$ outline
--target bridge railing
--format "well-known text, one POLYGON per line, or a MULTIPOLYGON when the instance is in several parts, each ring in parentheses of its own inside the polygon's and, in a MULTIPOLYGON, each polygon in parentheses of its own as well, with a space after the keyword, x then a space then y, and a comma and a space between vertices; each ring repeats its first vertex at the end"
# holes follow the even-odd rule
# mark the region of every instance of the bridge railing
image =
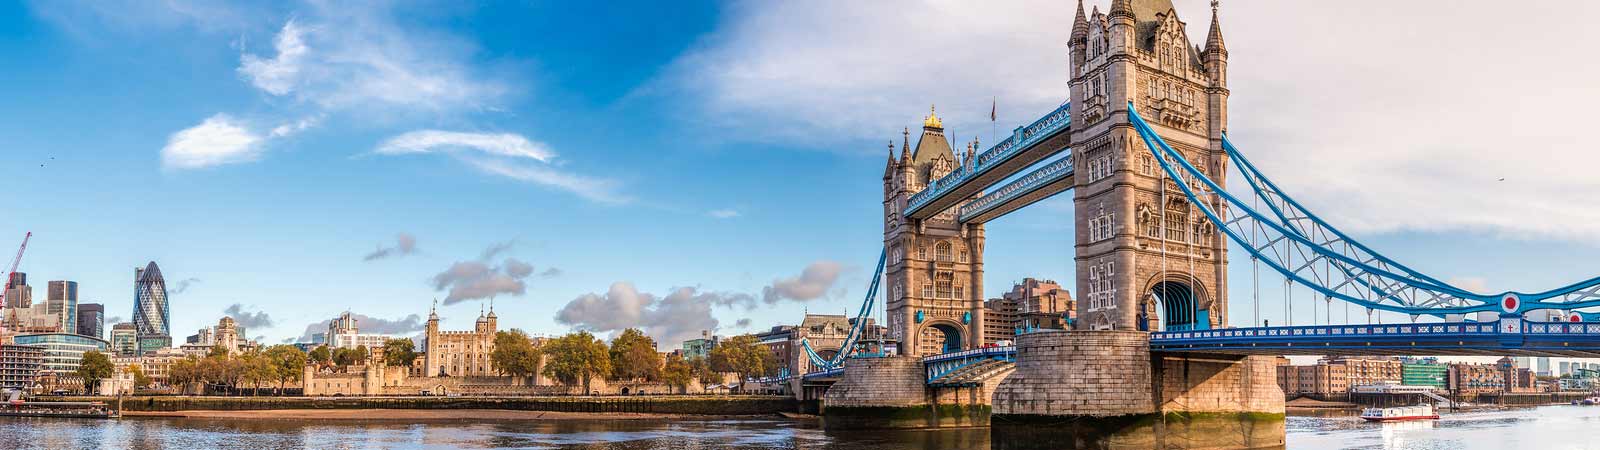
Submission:
POLYGON ((1064 104, 1025 127, 1018 127, 1012 135, 976 156, 971 167, 963 165, 945 176, 931 182, 923 189, 909 198, 905 212, 909 214, 919 209, 952 188, 961 184, 971 178, 986 171, 993 165, 1004 161, 1048 136, 1052 135, 1070 125, 1070 102, 1064 104))
MULTIPOLYGON (((1498 334, 1497 324, 1492 322, 1443 322, 1437 323, 1348 325, 1328 325, 1265 327, 1161 332, 1151 333, 1151 341, 1254 338, 1263 339, 1289 339, 1318 336, 1331 337, 1358 337, 1369 336, 1378 337, 1401 336, 1482 334, 1498 334)), ((1536 323, 1525 323, 1525 327, 1531 327, 1536 323)), ((1596 333, 1600 335, 1600 327, 1596 327, 1596 333)), ((1543 322, 1536 325, 1548 325, 1543 322)))
POLYGON ((925 364, 965 358, 994 356, 1014 354, 1017 348, 1014 346, 1005 346, 987 347, 956 352, 925 356, 922 360, 925 364))
POLYGON ((1068 156, 1051 163, 960 207, 958 216, 963 219, 985 212, 990 208, 1003 203, 1018 195, 1022 195, 1031 192, 1036 188, 1049 184, 1074 171, 1072 157, 1068 156))

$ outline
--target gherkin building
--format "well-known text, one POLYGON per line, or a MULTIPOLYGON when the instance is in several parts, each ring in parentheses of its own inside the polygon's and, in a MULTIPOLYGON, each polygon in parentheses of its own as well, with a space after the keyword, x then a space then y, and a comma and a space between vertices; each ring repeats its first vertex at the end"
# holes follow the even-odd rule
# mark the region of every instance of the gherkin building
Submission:
POLYGON ((169 323, 169 311, 167 293, 163 277, 157 264, 151 260, 143 269, 135 269, 136 277, 133 322, 139 336, 170 336, 169 323))

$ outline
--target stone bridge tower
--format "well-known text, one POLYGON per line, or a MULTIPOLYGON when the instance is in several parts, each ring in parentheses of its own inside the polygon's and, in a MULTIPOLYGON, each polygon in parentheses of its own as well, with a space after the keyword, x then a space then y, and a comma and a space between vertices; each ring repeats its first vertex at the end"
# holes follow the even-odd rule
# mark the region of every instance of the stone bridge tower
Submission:
POLYGON ((1104 15, 1097 7, 1087 16, 1080 0, 1069 40, 1072 129, 1070 137, 1076 172, 1075 205, 1078 329, 1165 330, 1220 327, 1226 323, 1226 238, 1187 202, 1175 182, 1157 164, 1129 120, 1127 105, 1131 101, 1166 141, 1220 185, 1225 181, 1226 159, 1220 142, 1227 123, 1227 55, 1213 3, 1211 26, 1204 47, 1190 44, 1185 26, 1169 0, 1114 0, 1104 15))
POLYGON ((951 172, 961 164, 970 164, 977 141, 969 143, 963 156, 954 155, 940 119, 930 110, 915 147, 909 140, 909 129, 904 133, 901 151, 897 158, 891 141, 884 177, 884 244, 887 255, 885 274, 888 339, 900 341, 900 354, 916 356, 980 347, 983 343, 982 261, 984 238, 982 223, 961 224, 957 221, 955 207, 923 220, 906 219, 903 215, 909 197, 926 187, 930 182, 951 172))

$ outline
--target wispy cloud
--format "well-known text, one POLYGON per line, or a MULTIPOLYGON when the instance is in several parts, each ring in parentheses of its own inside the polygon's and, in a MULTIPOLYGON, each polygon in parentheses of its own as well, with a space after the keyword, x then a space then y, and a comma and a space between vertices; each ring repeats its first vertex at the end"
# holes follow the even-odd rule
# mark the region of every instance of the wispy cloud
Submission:
POLYGON ((242 53, 237 70, 241 78, 270 96, 288 98, 326 110, 360 109, 369 112, 446 112, 460 110, 480 110, 492 107, 510 90, 506 83, 475 73, 469 58, 475 51, 474 47, 452 37, 399 26, 385 7, 359 6, 336 3, 316 3, 302 15, 286 21, 273 40, 273 56, 242 53))
POLYGON ((716 209, 708 212, 707 214, 711 217, 719 219, 727 219, 739 217, 742 215, 737 211, 732 209, 716 209))
POLYGON ((208 118, 196 126, 176 132, 169 137, 167 145, 161 150, 162 167, 169 170, 195 169, 256 161, 260 158, 262 137, 251 131, 247 126, 228 115, 219 113, 208 118))
MULTIPOLYGON (((449 291, 443 302, 448 305, 468 300, 481 299, 492 299, 501 295, 520 296, 526 293, 527 280, 537 272, 533 265, 513 257, 506 258, 498 264, 494 264, 493 260, 512 247, 512 241, 492 245, 484 250, 477 260, 458 261, 431 278, 430 283, 436 291, 449 291)), ((540 278, 551 278, 561 272, 552 267, 539 274, 540 278)))
POLYGON ((185 292, 195 285, 200 283, 202 279, 192 277, 176 281, 169 290, 170 293, 175 294, 180 294, 185 292))
POLYGON ((843 268, 840 263, 832 261, 817 261, 807 266, 798 277, 775 279, 771 285, 763 289, 762 298, 765 303, 773 304, 783 300, 808 301, 824 297, 838 281, 843 268))
POLYGON ((563 172, 550 164, 556 157, 556 153, 543 143, 532 141, 520 135, 509 133, 482 133, 433 130, 419 130, 402 134, 386 140, 373 150, 375 154, 394 155, 444 153, 484 173, 537 184, 570 192, 586 199, 613 204, 626 203, 631 199, 616 192, 618 184, 614 181, 563 172))
MULTIPOLYGON (((397 335, 404 335, 424 330, 426 323, 420 315, 413 314, 397 319, 382 319, 352 312, 352 316, 356 321, 361 331, 365 333, 397 335)), ((332 319, 315 322, 307 325, 299 340, 303 342, 309 342, 313 334, 325 332, 332 319)))
POLYGON ((248 330, 256 330, 273 326, 274 322, 266 312, 262 311, 250 311, 242 304, 234 303, 224 310, 225 315, 234 319, 237 325, 248 330))
POLYGON ((363 261, 371 261, 388 258, 392 256, 398 257, 412 254, 416 249, 416 238, 412 235, 408 233, 398 233, 395 245, 386 247, 381 246, 377 249, 363 257, 363 261))
POLYGON ((389 139, 381 144, 374 152, 389 155, 443 152, 477 152, 489 155, 531 159, 547 163, 556 156, 545 143, 531 141, 521 135, 509 133, 477 133, 434 130, 419 130, 402 134, 389 139))

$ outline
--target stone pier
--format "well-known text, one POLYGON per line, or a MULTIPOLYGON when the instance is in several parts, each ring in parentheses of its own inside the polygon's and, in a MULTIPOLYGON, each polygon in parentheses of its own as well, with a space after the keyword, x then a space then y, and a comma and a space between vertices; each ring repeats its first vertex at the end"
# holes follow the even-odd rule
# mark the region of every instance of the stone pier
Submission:
POLYGON ((832 429, 867 429, 981 426, 988 424, 990 392, 998 385, 998 380, 970 387, 928 388, 926 382, 926 374, 920 358, 909 357, 851 359, 845 366, 844 372, 838 381, 828 388, 822 400, 821 411, 825 427, 832 429))
POLYGON ((1257 357, 1151 354, 1148 333, 1136 331, 1062 331, 1034 333, 1018 337, 1017 369, 994 390, 992 424, 997 449, 1072 448, 1120 449, 1173 448, 1193 449, 1230 448, 1271 448, 1284 446, 1284 397, 1275 380, 1275 367, 1269 358, 1257 357))

